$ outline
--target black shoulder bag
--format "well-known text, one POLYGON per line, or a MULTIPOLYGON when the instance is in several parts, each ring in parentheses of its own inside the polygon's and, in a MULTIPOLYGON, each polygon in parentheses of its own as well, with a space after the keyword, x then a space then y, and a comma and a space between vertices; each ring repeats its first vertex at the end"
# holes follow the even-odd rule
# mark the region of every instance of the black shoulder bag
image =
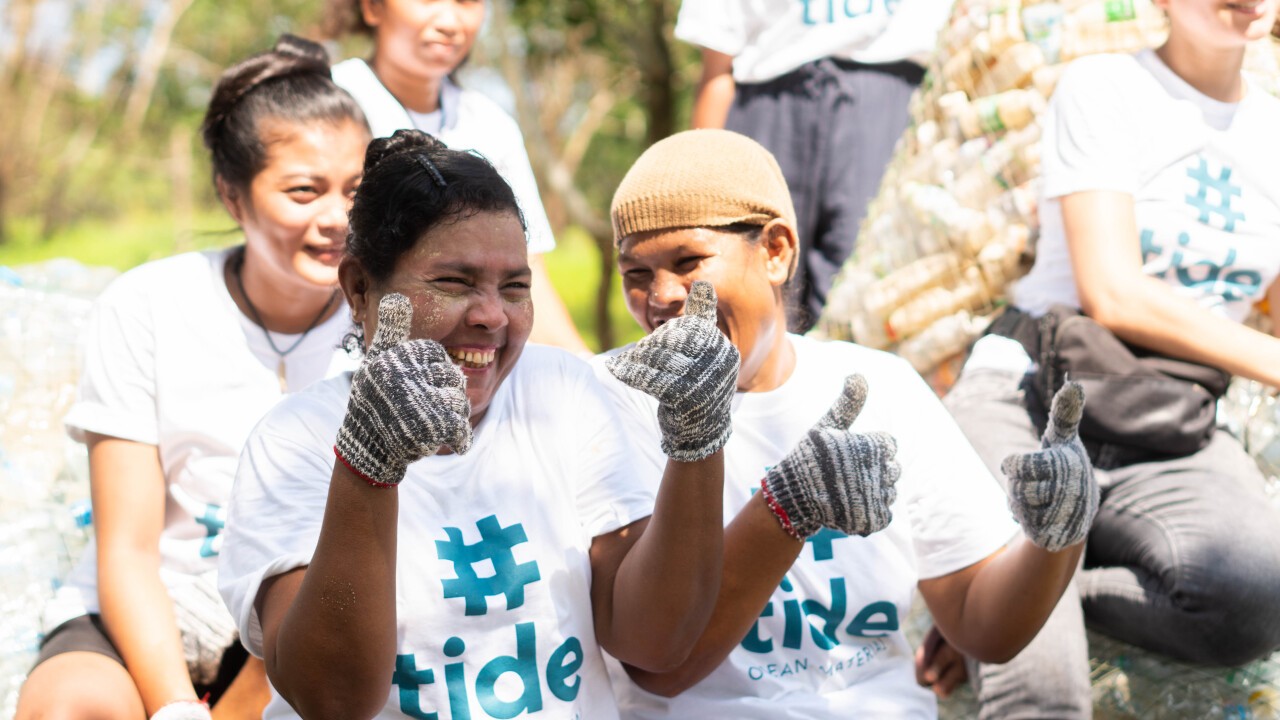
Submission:
POLYGON ((1011 308, 1019 316, 992 328, 998 332, 1019 341, 1038 365, 1032 380, 1035 391, 1045 406, 1067 379, 1082 384, 1087 401, 1079 432, 1094 455, 1099 444, 1122 446, 1130 451, 1119 453, 1130 461, 1158 456, 1185 456, 1207 447, 1216 427, 1216 402, 1225 392, 1232 376, 1224 371, 1198 363, 1170 358, 1123 342, 1112 333, 1073 307, 1055 305, 1039 320, 1011 308))

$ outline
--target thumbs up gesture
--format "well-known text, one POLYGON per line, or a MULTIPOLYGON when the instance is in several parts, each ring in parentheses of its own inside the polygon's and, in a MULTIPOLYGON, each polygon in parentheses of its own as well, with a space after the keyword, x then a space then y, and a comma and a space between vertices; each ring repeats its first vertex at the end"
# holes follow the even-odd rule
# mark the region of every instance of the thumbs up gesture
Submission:
POLYGON ((716 325, 716 295, 712 284, 696 280, 690 289, 683 315, 663 324, 628 350, 607 361, 606 366, 620 381, 658 399, 658 420, 662 435, 662 450, 672 459, 688 462, 707 457, 722 448, 731 434, 730 404, 735 391, 740 357, 737 350, 716 325))
POLYGON ((1053 397, 1048 425, 1042 437, 1042 450, 1009 456, 1002 463, 1002 470, 1009 479, 1009 506, 1027 537, 1035 544, 1054 553, 1081 541, 1086 537, 1098 509, 1100 493, 1089 458, 1077 432, 1084 405, 1084 393, 1079 383, 1067 383, 1053 397))
POLYGON ((334 449, 339 460, 368 483, 386 488, 400 483, 409 464, 423 457, 433 455, 444 444, 465 455, 471 444, 470 405, 465 392, 465 378, 438 342, 429 339, 407 340, 413 312, 410 301, 401 294, 383 295, 378 310, 378 326, 364 361, 354 375, 346 414, 334 449))
POLYGON ((867 385, 863 376, 854 374, 848 377, 842 393, 831 408, 781 462, 769 469, 762 483, 764 497, 786 532, 801 540, 826 527, 852 535, 866 536, 885 528, 892 519, 891 506, 896 498, 895 484, 901 474, 896 458, 897 442, 887 433, 851 433, 849 428, 862 410, 867 395, 867 385))

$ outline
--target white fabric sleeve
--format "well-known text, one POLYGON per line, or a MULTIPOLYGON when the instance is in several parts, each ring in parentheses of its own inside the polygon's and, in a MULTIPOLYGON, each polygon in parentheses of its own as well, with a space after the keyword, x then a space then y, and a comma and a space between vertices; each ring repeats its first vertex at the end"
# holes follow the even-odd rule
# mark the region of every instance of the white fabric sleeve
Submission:
POLYGON ((677 18, 674 34, 676 38, 685 42, 732 56, 740 54, 747 46, 750 39, 744 4, 749 0, 683 0, 677 18))
POLYGON ((646 463, 640 462, 627 426, 596 378, 584 367, 582 389, 574 406, 578 424, 581 429, 580 438, 577 501, 578 515, 589 536, 594 537, 611 532, 653 514, 657 483, 649 483, 650 473, 646 463))
POLYGON ((1006 495, 938 398, 918 374, 904 361, 894 359, 901 379, 892 383, 893 397, 892 433, 899 442, 898 459, 902 467, 899 506, 905 507, 911 527, 919 577, 925 579, 943 576, 967 567, 991 555, 1008 543, 1019 530, 1007 508, 1006 495))
POLYGON ((486 156, 511 187, 525 219, 528 235, 528 253, 533 254, 547 253, 555 248, 556 242, 546 214, 520 129, 516 121, 494 105, 492 111, 501 116, 494 121, 497 136, 493 145, 494 157, 486 156))
POLYGON ((246 648, 260 658, 263 652, 262 626, 254 605, 264 580, 310 563, 321 528, 334 461, 331 446, 342 415, 329 419, 315 397, 292 395, 275 408, 252 433, 242 453, 229 507, 219 559, 219 591, 235 619, 246 648))
POLYGON ((640 479, 655 496, 665 470, 667 459, 661 448, 661 433, 657 420, 658 402, 650 396, 626 385, 613 376, 604 364, 606 360, 628 348, 620 348, 596 356, 591 361, 592 368, 615 412, 622 434, 628 441, 631 453, 631 461, 637 469, 640 479))
POLYGON ((1133 193, 1138 189, 1138 153, 1141 129, 1132 127, 1134 114, 1126 104, 1133 92, 1124 86, 1133 60, 1128 56, 1101 55, 1078 59, 1066 69, 1054 92, 1042 125, 1042 153, 1043 193, 1045 198, 1055 198, 1081 191, 1104 190, 1133 193))
POLYGON ((153 445, 159 442, 156 412, 155 331, 152 312, 143 276, 132 272, 117 280, 97 299, 81 340, 84 360, 76 401, 64 419, 65 428, 73 439, 83 442, 85 431, 153 445))

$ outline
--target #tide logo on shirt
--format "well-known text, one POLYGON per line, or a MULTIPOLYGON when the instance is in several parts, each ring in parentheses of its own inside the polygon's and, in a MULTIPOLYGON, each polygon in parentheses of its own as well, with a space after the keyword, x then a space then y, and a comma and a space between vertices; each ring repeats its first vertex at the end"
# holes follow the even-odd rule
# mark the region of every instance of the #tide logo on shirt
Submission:
MULTIPOLYGON (((785 575, 778 589, 738 647, 752 656, 761 656, 758 661, 744 666, 748 679, 758 681, 767 678, 784 678, 805 672, 818 673, 828 676, 864 667, 890 648, 883 639, 900 629, 897 605, 885 600, 873 601, 858 609, 850 609, 848 585, 844 576, 827 577, 829 592, 826 598, 816 597, 817 593, 798 590, 792 579, 785 575), (783 658, 779 656, 785 651, 805 652, 807 656, 783 658), (773 633, 762 632, 762 622, 772 626, 773 633), (845 642, 850 644, 839 652, 832 653, 845 642), (781 634, 777 634, 780 604, 781 634)), ((818 568, 827 563, 834 563, 838 572, 844 569, 844 563, 837 559, 837 549, 852 540, 843 533, 829 529, 824 529, 805 540, 807 547, 795 564, 804 571, 818 568)))
MULTIPOLYGON (((584 662, 583 646, 577 637, 570 637, 549 653, 543 667, 539 668, 535 622, 519 622, 510 629, 515 641, 515 655, 497 655, 484 664, 473 680, 465 677, 467 641, 455 634, 443 643, 443 655, 457 661, 445 663, 442 669, 451 720, 470 720, 473 711, 467 686, 472 686, 482 717, 510 718, 543 710, 543 680, 550 695, 566 703, 576 700, 582 680, 576 675, 584 662), (499 696, 498 686, 501 681, 508 700, 499 696), (509 690, 518 685, 520 692, 512 697, 509 690), (515 678, 503 680, 508 673, 515 678)), ((480 541, 468 544, 460 527, 443 527, 447 539, 434 542, 439 559, 452 564, 453 576, 441 579, 443 598, 452 602, 462 601, 465 616, 482 616, 499 609, 491 607, 491 599, 504 598, 506 612, 525 605, 525 587, 542 580, 536 561, 517 563, 513 549, 529 541, 521 522, 504 527, 495 514, 475 522, 480 541)), ((439 681, 434 667, 420 667, 417 653, 398 654, 391 685, 398 687, 399 710, 408 716, 422 720, 439 720, 439 713, 422 708, 421 688, 439 681)))
POLYGON ((1185 189, 1183 209, 1190 223, 1173 221, 1165 214, 1143 213, 1143 218, 1152 224, 1140 229, 1140 238, 1144 271, 1215 304, 1248 304, 1259 298, 1264 290, 1262 274, 1254 261, 1256 239, 1248 230, 1246 208, 1251 199, 1243 196, 1244 188, 1233 179, 1233 169, 1225 163, 1213 163, 1201 154, 1190 158, 1180 170, 1185 189))

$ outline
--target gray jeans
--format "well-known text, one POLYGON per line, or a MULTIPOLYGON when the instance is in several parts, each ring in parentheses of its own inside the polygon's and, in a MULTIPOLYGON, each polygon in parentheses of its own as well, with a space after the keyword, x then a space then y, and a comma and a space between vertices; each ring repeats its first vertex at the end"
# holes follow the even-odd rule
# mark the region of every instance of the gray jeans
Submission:
MULTIPOLYGON (((1089 701, 1087 656, 1081 661, 1084 628, 1077 620, 1080 606, 1090 626, 1119 639, 1181 660, 1212 665, 1237 665, 1262 657, 1280 647, 1280 514, 1265 499, 1262 474, 1237 441, 1226 432, 1217 432, 1209 446, 1188 457, 1123 466, 1100 475, 1103 501, 1088 540, 1083 570, 1077 575, 1078 598, 1068 591, 1044 629, 1024 652, 1004 666, 983 666, 977 679, 981 698, 985 702, 1067 707, 1066 693, 1084 693, 1077 703, 1089 701)), ((984 368, 966 370, 944 402, 997 479, 1005 481, 997 466, 1006 455, 1039 448, 1039 440, 1027 407, 1023 376, 984 368)), ((1024 715, 994 711, 989 717, 1012 717, 1024 715)), ((1050 717, 1044 712, 1025 716, 1050 717)))

